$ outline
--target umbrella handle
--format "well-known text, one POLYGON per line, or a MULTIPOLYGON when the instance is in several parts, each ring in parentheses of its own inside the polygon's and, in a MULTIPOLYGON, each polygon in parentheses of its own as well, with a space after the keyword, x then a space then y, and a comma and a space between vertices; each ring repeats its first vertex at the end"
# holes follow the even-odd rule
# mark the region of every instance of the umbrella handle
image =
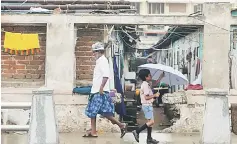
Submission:
MULTIPOLYGON (((158 88, 160 88, 161 84, 161 83, 160 81, 158 88)), ((158 93, 159 91, 161 89, 158 89, 158 93)))

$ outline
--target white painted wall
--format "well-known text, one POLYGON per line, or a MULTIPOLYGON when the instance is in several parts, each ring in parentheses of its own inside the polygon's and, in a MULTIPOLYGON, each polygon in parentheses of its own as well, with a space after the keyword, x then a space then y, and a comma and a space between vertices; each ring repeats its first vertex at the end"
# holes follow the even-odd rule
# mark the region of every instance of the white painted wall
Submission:
POLYGON ((194 5, 204 3, 203 1, 201 2, 192 2, 192 0, 170 0, 166 1, 162 0, 128 0, 132 3, 140 3, 140 13, 138 14, 142 15, 146 15, 149 14, 149 3, 164 3, 164 14, 171 14, 171 15, 175 14, 175 15, 179 14, 183 15, 184 14, 189 14, 194 13, 194 5), (176 3, 178 4, 183 3, 181 4, 186 4, 186 13, 181 13, 183 12, 177 13, 173 13, 169 12, 170 8, 169 9, 169 4, 176 4, 176 3))
MULTIPOLYGON (((182 71, 182 70, 178 68, 181 68, 181 61, 183 57, 185 59, 185 63, 188 67, 189 66, 186 59, 186 56, 188 53, 190 49, 192 53, 191 67, 191 71, 190 82, 193 82, 197 77, 195 76, 196 70, 197 59, 196 57, 194 61, 193 55, 194 49, 201 46, 200 45, 199 41, 200 37, 199 35, 201 33, 198 31, 193 33, 192 33, 172 43, 168 46, 163 49, 168 49, 170 50, 165 50, 157 51, 155 55, 156 55, 156 59, 158 63, 163 64, 165 64, 172 67, 177 70, 182 71), (177 55, 179 52, 179 62, 177 56, 177 55), (167 52, 168 54, 168 58, 166 58, 167 56, 167 52), (184 53, 181 52, 184 51, 184 53)), ((178 88, 178 86, 176 86, 175 90, 182 89, 183 87, 178 88)), ((196 50, 197 52, 197 49, 196 50)))
MULTIPOLYGON (((174 65, 173 67, 178 70, 181 71, 179 68, 181 67, 181 61, 183 57, 185 60, 186 65, 187 63, 186 56, 189 52, 191 49, 192 54, 193 54, 195 48, 199 47, 199 31, 192 33, 176 41, 171 45, 173 45, 173 49, 172 54, 175 55, 176 55, 174 61, 174 65), (177 55, 179 52, 179 62, 177 56, 177 55), (182 53, 184 50, 184 54, 182 53)), ((192 55, 191 66, 191 77, 190 82, 192 82, 196 79, 195 75, 196 69, 197 58, 196 57, 194 61, 193 55, 192 55)))

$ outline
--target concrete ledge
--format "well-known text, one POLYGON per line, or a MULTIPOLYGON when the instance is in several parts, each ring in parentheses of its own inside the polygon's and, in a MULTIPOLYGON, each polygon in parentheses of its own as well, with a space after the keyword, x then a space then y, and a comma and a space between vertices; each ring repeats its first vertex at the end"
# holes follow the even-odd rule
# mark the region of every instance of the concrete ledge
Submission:
MULTIPOLYGON (((196 103, 201 104, 205 104, 206 100, 206 94, 205 90, 189 90, 191 91, 187 91, 185 92, 187 97, 187 104, 194 104, 196 103)), ((231 89, 229 92, 228 96, 227 94, 228 100, 228 102, 231 103, 237 103, 237 90, 231 89)))
MULTIPOLYGON (((58 94, 54 94, 54 100, 56 105, 86 105, 88 102, 88 96, 82 95, 65 95, 67 94, 62 95, 58 94)), ((7 102, 31 102, 32 100, 32 94, 2 94, 1 99, 2 101, 7 102)))
MULTIPOLYGON (((2 88, 1 95, 2 93, 2 98, 1 96, 2 101, 3 101, 10 102, 8 101, 15 102, 31 102, 32 95, 32 91, 36 90, 36 88, 2 88)), ((74 105, 86 105, 88 101, 87 100, 88 96, 84 95, 72 95, 72 93, 70 92, 56 91, 55 93, 54 91, 54 96, 55 104, 58 105, 65 105, 69 104, 74 105)), ((187 104, 194 104, 196 103, 201 104, 205 104, 206 98, 206 94, 204 90, 188 90, 190 91, 185 91, 185 93, 187 97, 187 104)), ((229 93, 228 98, 229 103, 237 103, 237 97, 236 99, 237 94, 237 90, 232 89, 229 93)))
POLYGON ((185 91, 185 92, 187 99, 187 104, 193 104, 197 103, 200 104, 204 104, 206 99, 206 94, 204 90, 187 90, 189 91, 185 91))
MULTIPOLYGON (((36 88, 2 88, 1 96, 1 100, 5 102, 31 102, 32 100, 32 91, 37 90, 36 88)), ((57 92, 55 93, 54 94, 54 100, 56 105, 86 105, 88 102, 87 98, 89 97, 85 95, 72 95, 72 93, 65 92, 63 93, 57 92)))
MULTIPOLYGON (((1 94, 32 94, 32 91, 38 90, 39 89, 43 87, 41 87, 37 86, 39 87, 27 88, 10 88, 12 87, 4 88, 5 87, 1 88, 1 94)), ((72 94, 72 91, 58 90, 54 90, 54 94, 72 94)))
MULTIPOLYGON (((195 104, 196 103, 201 104, 205 104, 206 100, 206 96, 198 96, 194 97, 190 97, 186 99, 188 99, 187 102, 189 104, 195 104)), ((237 103, 237 99, 236 96, 230 95, 227 96, 228 98, 229 103, 237 103)))
POLYGON ((206 94, 205 90, 187 90, 189 91, 185 91, 186 95, 189 96, 187 95, 196 96, 204 96, 206 94))
POLYGON ((34 88, 42 86, 46 83, 45 82, 44 80, 37 80, 33 81, 31 80, 27 81, 27 80, 16 81, 6 80, 2 80, 1 83, 1 87, 4 88, 10 88, 8 87, 17 88, 34 88))

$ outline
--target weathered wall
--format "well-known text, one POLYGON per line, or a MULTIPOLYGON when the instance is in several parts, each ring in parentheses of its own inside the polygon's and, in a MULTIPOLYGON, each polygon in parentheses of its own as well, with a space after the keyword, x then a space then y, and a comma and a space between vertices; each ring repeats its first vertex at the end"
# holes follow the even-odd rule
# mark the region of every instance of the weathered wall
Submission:
MULTIPOLYGON (((11 55, 2 51, 1 55, 2 61, 1 60, 2 66, 1 64, 2 70, 2 80, 7 81, 2 85, 5 87, 13 86, 13 83, 17 83, 18 87, 30 87, 34 84, 30 83, 19 86, 22 80, 29 82, 37 81, 41 81, 43 82, 36 86, 41 86, 44 84, 45 76, 45 68, 46 46, 46 27, 38 26, 13 26, 9 27, 2 27, 6 31, 12 32, 35 33, 39 33, 40 48, 41 47, 40 53, 33 55, 25 56, 17 55, 11 55), (9 81, 11 82, 9 85, 9 81)), ((80 29, 83 27, 78 27, 77 34, 75 50, 76 64, 76 80, 86 80, 91 81, 95 64, 95 61, 92 55, 91 45, 97 41, 103 41, 104 35, 104 31, 96 29, 94 28, 99 28, 103 29, 103 27, 94 25, 88 28, 80 29)), ((4 42, 4 33, 2 33, 2 46, 4 42)))
MULTIPOLYGON (((82 28, 78 27, 77 34, 77 39, 75 51, 76 61, 76 80, 91 80, 93 76, 93 70, 95 65, 95 61, 94 58, 92 54, 91 47, 96 41, 99 41, 104 42, 102 41, 104 37, 104 35, 103 37, 104 32, 103 30, 93 29, 97 26, 93 26, 93 27, 81 29, 82 28)), ((96 27, 98 28, 104 29, 101 26, 96 27)))
MULTIPOLYGON (((85 114, 85 108, 87 104, 88 100, 88 97, 84 95, 73 95, 72 97, 71 93, 59 93, 55 92, 53 96, 55 105, 55 112, 58 124, 58 128, 60 132, 70 132, 75 131, 82 132, 86 129, 90 129, 90 120, 85 114)), ((1 94, 1 98, 2 102, 31 102, 32 100, 32 91, 36 89, 34 88, 2 88, 1 94)), ((6 117, 7 113, 8 115, 8 120, 10 120, 13 122, 17 122, 24 125, 26 123, 24 123, 29 117, 29 112, 25 111, 25 112, 20 111, 22 110, 12 110, 9 114, 7 110, 6 111, 2 111, 6 117), (18 117, 16 117, 16 113, 20 113, 18 117)), ((119 132, 119 129, 117 125, 110 124, 112 123, 107 120, 108 119, 100 118, 98 114, 97 123, 97 129, 98 131, 109 132, 119 132)), ((116 118, 118 119, 117 115, 116 118)))
POLYGON ((163 130, 162 131, 162 132, 169 133, 188 133, 197 132, 201 132, 202 128, 202 124, 204 112, 204 105, 202 104, 194 104, 190 105, 184 104, 180 104, 182 105, 176 105, 180 112, 180 119, 175 122, 172 126, 163 130))
MULTIPOLYGON (((190 91, 185 91, 185 94, 187 98, 187 104, 177 104, 175 105, 178 110, 179 108, 180 119, 176 121, 175 122, 172 126, 163 130, 162 132, 184 133, 197 132, 202 132, 204 113, 205 112, 206 92, 203 90, 192 90, 190 91)), ((237 126, 236 113, 236 109, 235 107, 232 109, 230 121, 232 118, 232 123, 233 131, 237 133, 237 126)), ((233 104, 237 102, 236 101, 237 91, 231 89, 228 95, 228 100, 229 104, 233 104)), ((169 102, 167 103, 177 102, 181 100, 182 102, 182 98, 181 96, 177 97, 177 95, 173 95, 180 99, 180 100, 173 98, 170 94, 168 99, 171 101, 169 101, 165 100, 164 103, 169 102)))
MULTIPOLYGON (((90 119, 84 114, 86 105, 56 105, 55 109, 58 122, 58 127, 60 132, 69 132, 78 131, 82 132, 91 128, 90 125, 90 119)), ((119 127, 116 125, 114 125, 109 121, 105 118, 100 118, 98 114, 97 119, 97 131, 101 132, 119 132, 119 127)), ((116 118, 118 119, 117 115, 116 118)))
MULTIPOLYGON (((1 64, 2 72, 1 70, 2 81, 23 81, 25 80, 33 82, 34 81, 44 81, 45 77, 45 57, 46 37, 46 27, 38 26, 13 26, 9 26, 7 27, 3 26, 2 28, 6 31, 10 32, 35 33, 41 33, 39 34, 40 48, 40 53, 36 53, 35 55, 27 55, 29 56, 21 55, 10 55, 9 53, 5 53, 2 48, 1 57, 1 64)), ((3 49, 4 39, 4 32, 2 32, 1 34, 2 42, 1 40, 2 47, 3 49)))

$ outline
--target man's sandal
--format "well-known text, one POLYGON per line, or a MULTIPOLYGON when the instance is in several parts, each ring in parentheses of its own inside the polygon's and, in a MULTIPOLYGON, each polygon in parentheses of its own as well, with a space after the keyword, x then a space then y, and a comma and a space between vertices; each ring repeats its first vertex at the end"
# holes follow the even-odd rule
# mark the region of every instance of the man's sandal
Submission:
POLYGON ((127 125, 126 123, 124 128, 121 128, 121 134, 120 138, 123 138, 124 136, 127 132, 127 125))
POLYGON ((99 136, 95 135, 90 134, 92 133, 88 133, 82 136, 85 138, 97 138, 99 136))

